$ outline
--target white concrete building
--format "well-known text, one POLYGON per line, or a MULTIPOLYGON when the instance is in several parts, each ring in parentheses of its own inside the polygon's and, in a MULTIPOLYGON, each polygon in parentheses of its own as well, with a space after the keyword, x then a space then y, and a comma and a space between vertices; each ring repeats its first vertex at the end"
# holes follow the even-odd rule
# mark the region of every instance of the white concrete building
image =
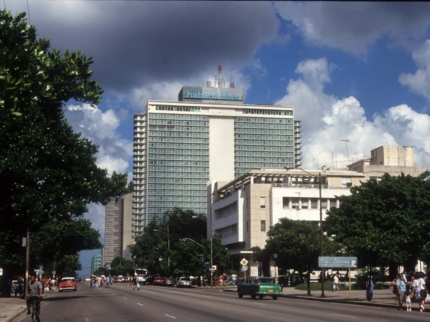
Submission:
POLYGON ((177 102, 167 101, 148 101, 145 113, 135 115, 134 128, 133 180, 134 184, 133 205, 133 236, 139 236, 148 222, 161 219, 167 210, 176 207, 193 210, 198 213, 207 214, 207 182, 214 179, 228 181, 241 175, 252 169, 267 168, 273 169, 286 167, 293 168, 301 166, 300 121, 294 120, 293 107, 266 105, 244 105, 243 90, 234 88, 192 87, 182 87, 177 102))

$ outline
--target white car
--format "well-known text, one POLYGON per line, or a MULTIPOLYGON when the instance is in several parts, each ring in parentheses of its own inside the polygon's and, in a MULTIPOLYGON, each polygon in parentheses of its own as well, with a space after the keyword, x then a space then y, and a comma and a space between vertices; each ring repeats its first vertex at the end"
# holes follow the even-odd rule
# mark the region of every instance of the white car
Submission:
POLYGON ((176 285, 176 287, 180 288, 183 287, 192 287, 192 282, 190 278, 191 277, 181 277, 177 280, 176 285))

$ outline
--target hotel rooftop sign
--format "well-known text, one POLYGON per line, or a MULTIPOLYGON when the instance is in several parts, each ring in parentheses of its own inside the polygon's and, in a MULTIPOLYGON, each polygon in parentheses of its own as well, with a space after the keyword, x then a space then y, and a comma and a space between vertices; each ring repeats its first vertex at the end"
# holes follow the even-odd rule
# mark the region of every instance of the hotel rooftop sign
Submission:
POLYGON ((179 101, 195 102, 210 103, 235 104, 243 104, 243 89, 229 88, 223 88, 201 87, 183 87, 180 92, 178 96, 179 101))

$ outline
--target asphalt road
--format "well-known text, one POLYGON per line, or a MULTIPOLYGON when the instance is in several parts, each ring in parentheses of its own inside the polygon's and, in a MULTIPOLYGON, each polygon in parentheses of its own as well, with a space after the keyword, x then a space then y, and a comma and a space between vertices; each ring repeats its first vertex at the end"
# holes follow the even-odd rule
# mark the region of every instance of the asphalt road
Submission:
MULTIPOLYGON (((224 292, 218 289, 180 289, 157 286, 144 286, 138 291, 134 291, 125 284, 114 284, 110 289, 101 289, 89 288, 87 283, 81 283, 77 292, 50 293, 48 297, 43 301, 41 320, 45 322, 104 322, 108 321, 117 322, 150 321, 156 322, 163 321, 205 322, 280 321, 302 321, 306 322, 333 321, 406 321, 428 321, 428 313, 399 311, 392 309, 345 304, 329 303, 299 299, 279 298, 275 301, 270 298, 252 300, 249 296, 239 299, 236 293, 224 292)), ((23 314, 12 322, 30 321, 29 316, 23 314)))

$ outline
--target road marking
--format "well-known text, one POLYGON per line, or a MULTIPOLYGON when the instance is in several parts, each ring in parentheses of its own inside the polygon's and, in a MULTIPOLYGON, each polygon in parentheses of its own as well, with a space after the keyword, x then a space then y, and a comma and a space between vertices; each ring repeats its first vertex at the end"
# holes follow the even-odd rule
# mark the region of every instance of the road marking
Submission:
POLYGON ((352 318, 356 318, 356 316, 345 315, 341 314, 334 314, 332 313, 331 315, 339 316, 352 318))
POLYGON ((85 321, 87 322, 90 321, 89 318, 85 317, 85 321))
POLYGON ((123 299, 127 300, 126 299, 128 298, 123 297, 123 299))
POLYGON ((165 316, 175 319, 176 319, 176 317, 166 314, 165 315, 165 316))
POLYGON ((140 303, 136 303, 140 306, 144 306, 144 305, 140 303))

